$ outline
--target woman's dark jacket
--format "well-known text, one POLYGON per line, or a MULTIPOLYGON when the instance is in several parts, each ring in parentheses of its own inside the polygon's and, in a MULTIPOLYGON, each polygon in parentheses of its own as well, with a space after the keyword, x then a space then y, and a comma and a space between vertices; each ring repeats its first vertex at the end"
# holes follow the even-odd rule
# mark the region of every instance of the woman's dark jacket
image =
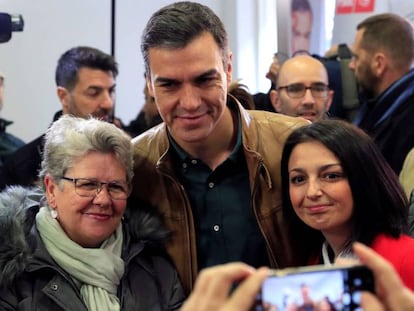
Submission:
MULTIPOLYGON (((36 228, 35 217, 39 209, 39 202, 42 195, 40 190, 19 188, 9 188, 0 194, 0 310, 66 310, 87 311, 86 306, 83 302, 78 288, 67 273, 54 262, 45 247, 36 228)), ((157 218, 145 209, 139 209, 136 205, 134 209, 127 209, 123 222, 124 236, 122 257, 125 262, 125 272, 118 289, 118 296, 122 310, 178 310, 184 299, 182 288, 175 270, 163 252, 161 245, 166 236, 157 218)))

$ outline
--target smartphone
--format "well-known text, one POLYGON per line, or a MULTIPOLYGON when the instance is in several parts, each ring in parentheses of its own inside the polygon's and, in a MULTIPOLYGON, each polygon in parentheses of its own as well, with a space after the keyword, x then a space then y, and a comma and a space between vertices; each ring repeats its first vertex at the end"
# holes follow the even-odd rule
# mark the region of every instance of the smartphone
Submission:
POLYGON ((258 295, 254 310, 259 311, 294 311, 298 310, 321 311, 333 311, 362 310, 359 304, 361 291, 369 291, 374 292, 374 278, 372 272, 367 267, 359 265, 345 266, 324 266, 319 265, 279 270, 273 270, 271 274, 264 282, 258 295))

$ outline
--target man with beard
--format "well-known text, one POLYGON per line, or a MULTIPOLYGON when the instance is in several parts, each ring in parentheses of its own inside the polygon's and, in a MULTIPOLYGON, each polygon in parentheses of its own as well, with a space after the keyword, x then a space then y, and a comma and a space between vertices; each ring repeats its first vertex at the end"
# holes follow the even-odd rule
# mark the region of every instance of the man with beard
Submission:
MULTIPOLYGON (((62 54, 58 61, 55 75, 55 79, 57 87, 57 94, 63 110, 57 112, 54 116, 53 121, 57 120, 62 114, 70 114, 79 117, 85 117, 93 116, 108 121, 112 121, 113 117, 115 86, 115 79, 118 73, 118 66, 113 57, 97 49, 89 47, 74 47, 62 54)), ((43 150, 43 145, 44 135, 42 135, 15 151, 5 163, 0 174, 0 189, 13 185, 29 186, 36 183, 41 161, 41 154, 43 150)))
POLYGON ((276 89, 270 92, 270 97, 273 107, 277 112, 292 116, 300 116, 312 122, 325 118, 328 111, 331 105, 333 96, 333 91, 329 89, 328 82, 328 74, 325 67, 320 61, 313 57, 308 55, 299 55, 285 61, 281 67, 277 78, 276 89))
POLYGON ((370 134, 395 172, 399 174, 405 159, 410 149, 414 147, 414 72, 413 68, 414 52, 414 43, 413 28, 410 22, 396 14, 385 13, 368 17, 357 26, 357 31, 352 51, 354 55, 349 67, 355 72, 356 79, 359 83, 365 99, 355 120, 356 124, 370 134))

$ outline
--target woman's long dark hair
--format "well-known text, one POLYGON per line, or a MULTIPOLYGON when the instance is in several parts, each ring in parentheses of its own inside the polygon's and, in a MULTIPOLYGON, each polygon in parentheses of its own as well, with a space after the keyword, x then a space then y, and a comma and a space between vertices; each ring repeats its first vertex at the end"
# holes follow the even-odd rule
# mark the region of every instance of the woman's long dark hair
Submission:
POLYGON ((371 245, 376 236, 381 233, 394 237, 407 232, 408 204, 407 199, 396 175, 388 164, 371 138, 360 129, 355 126, 344 121, 336 120, 323 120, 298 129, 292 132, 285 143, 281 163, 283 211, 290 231, 290 237, 295 241, 300 241, 302 255, 298 264, 306 264, 309 258, 318 254, 324 239, 320 231, 312 229, 300 220, 294 211, 290 200, 289 189, 288 161, 295 146, 304 142, 315 141, 322 144, 338 158, 347 177, 352 193, 354 203, 352 240, 371 245))

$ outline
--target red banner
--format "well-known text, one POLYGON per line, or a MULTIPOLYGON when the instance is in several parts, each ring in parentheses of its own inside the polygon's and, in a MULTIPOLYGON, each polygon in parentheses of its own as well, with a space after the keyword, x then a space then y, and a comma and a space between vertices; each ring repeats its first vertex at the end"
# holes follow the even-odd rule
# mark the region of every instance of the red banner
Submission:
POLYGON ((376 0, 337 0, 336 7, 336 14, 343 14, 362 13, 369 13, 374 11, 375 1, 376 0))
POLYGON ((356 2, 355 9, 355 13, 369 13, 374 11, 375 0, 357 0, 356 2))
POLYGON ((337 0, 336 7, 336 14, 348 14, 353 13, 353 11, 355 4, 355 0, 337 0))

